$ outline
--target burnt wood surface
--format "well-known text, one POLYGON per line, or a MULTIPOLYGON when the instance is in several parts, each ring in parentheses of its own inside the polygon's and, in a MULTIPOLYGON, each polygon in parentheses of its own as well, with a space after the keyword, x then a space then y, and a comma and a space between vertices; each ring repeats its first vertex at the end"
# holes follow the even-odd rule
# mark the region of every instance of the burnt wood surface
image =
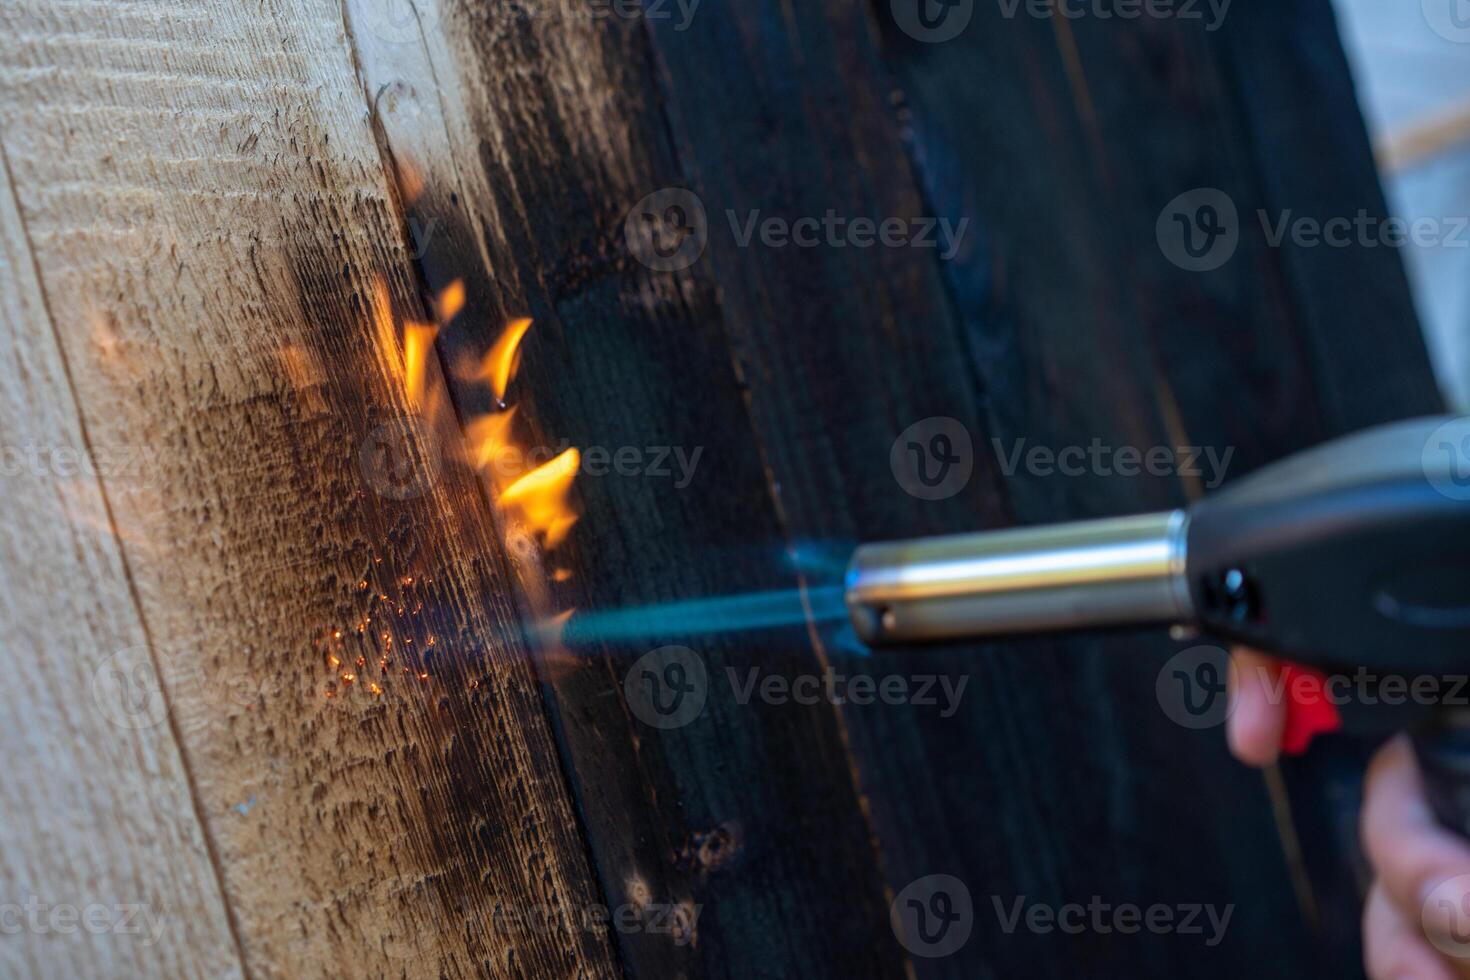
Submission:
MULTIPOLYGON (((461 439, 452 425, 431 433, 398 425, 413 412, 396 323, 425 313, 336 2, 71 5, 11 0, 0 6, 0 147, 11 200, 3 205, 6 293, 29 301, 6 307, 6 438, 33 439, 41 450, 90 454, 94 467, 5 476, 6 653, 23 669, 28 648, 55 646, 60 672, 43 659, 32 710, 4 725, 5 754, 28 761, 5 780, 4 902, 148 907, 161 935, 23 933, 7 937, 0 972, 8 976, 307 977, 609 977, 619 972, 611 941, 574 918, 598 893, 535 674, 523 651, 493 515, 473 473, 427 463, 461 439), (389 467, 375 447, 407 444, 412 467, 389 467), (508 930, 502 920, 547 908, 541 928, 508 930), (68 698, 47 708, 53 678, 71 676, 68 698), (55 747, 38 753, 37 738, 81 749, 79 768, 55 747)), ((429 370, 424 390, 444 394, 442 378, 429 370)))
MULTIPOLYGON (((729 4, 683 33, 655 25, 676 135, 709 212, 762 206, 776 214, 910 215, 915 185, 931 214, 976 224, 953 262, 857 251, 736 249, 711 223, 709 262, 722 286, 734 343, 752 383, 752 407, 794 536, 878 538, 972 528, 1003 514, 1024 523, 1173 507, 1200 493, 1199 480, 998 478, 986 443, 1190 445, 1233 449, 1231 476, 1343 430, 1439 408, 1402 273, 1391 251, 1268 248, 1256 212, 1317 217, 1386 213, 1326 4, 1236 11, 1218 37, 1185 22, 1145 21, 1126 29, 1093 21, 1006 19, 983 3, 962 35, 941 45, 916 43, 879 11, 879 39, 843 4, 793 15, 780 5, 729 4), (892 438, 909 423, 936 414, 965 420, 982 459, 969 495, 940 504, 913 501, 897 488, 885 463, 892 438), (1243 216, 1241 249, 1223 269, 1199 275, 1172 266, 1155 240, 1155 218, 1176 194, 1200 186, 1224 189, 1243 216), (870 121, 886 100, 892 124, 870 121)), ((1325 747, 1321 767, 1301 773, 1295 825, 1275 833, 1263 785, 1227 760, 1218 733, 1183 732, 1160 713, 1152 684, 1173 646, 1160 636, 1098 637, 878 656, 873 672, 972 671, 977 684, 960 715, 944 721, 917 709, 846 710, 891 886, 937 870, 958 875, 980 896, 1023 894, 1054 904, 1090 894, 1237 903, 1237 931, 1212 951, 1169 937, 1130 942, 1002 935, 990 908, 978 908, 975 944, 951 960, 916 964, 923 974, 1069 975, 1080 961, 1102 971, 1231 976, 1267 961, 1286 974, 1357 971, 1351 821, 1342 780, 1360 760, 1354 748, 1325 747), (1298 938, 1308 923, 1319 930, 1316 950, 1298 938)))
MULTIPOLYGON (((1179 644, 1152 630, 874 652, 859 649, 837 605, 845 559, 856 542, 1174 508, 1210 490, 1202 476, 1042 475, 1004 465, 1017 448, 1196 446, 1229 453, 1228 479, 1335 434, 1440 407, 1397 253, 1270 244, 1256 215, 1327 218, 1386 212, 1327 0, 1232 6, 1224 22, 1040 17, 977 0, 955 38, 927 44, 906 33, 914 0, 706 0, 696 7, 462 0, 271 0, 239 10, 191 0, 172 12, 12 0, 0 12, 3 306, 16 318, 5 407, 42 441, 167 446, 156 481, 140 486, 104 472, 55 516, 15 502, 61 491, 43 475, 7 482, 4 513, 94 525, 35 581, 88 580, 110 608, 94 622, 36 586, 0 612, 8 631, 66 615, 65 640, 92 659, 45 658, 37 728, 115 647, 145 651, 169 723, 131 732, 109 752, 149 759, 157 836, 138 819, 111 827, 88 864, 15 858, 52 804, 9 783, 4 859, 36 880, 140 882, 183 851, 157 901, 200 910, 158 953, 80 954, 72 969, 156 975, 786 977, 1339 977, 1356 975, 1360 868, 1352 833, 1363 746, 1325 745, 1263 778, 1230 761, 1221 730, 1182 728, 1162 708, 1155 683, 1179 644), (509 392, 520 445, 639 456, 635 471, 580 474, 573 495, 582 517, 562 546, 544 549, 506 516, 456 428, 503 409, 471 368, 516 317, 533 318, 509 392), (1238 209, 1238 250, 1212 272, 1178 268, 1155 234, 1165 205, 1194 188, 1217 188, 1238 209), (1034 931, 1010 915, 1069 903, 1231 909, 1222 938, 1194 932, 1034 931), (954 496, 920 500, 896 479, 890 457, 901 432, 938 416, 956 421, 973 446, 973 473, 954 496), (944 219, 956 247, 804 246, 742 240, 752 221, 944 219), (672 644, 691 650, 704 707, 685 725, 661 729, 633 699, 646 654, 672 644), (930 701, 770 703, 741 685, 834 673, 924 685, 930 701), (963 883, 969 940, 941 957, 889 914, 936 876, 963 883), (698 201, 708 226, 687 269, 651 269, 637 243, 676 231, 646 196, 670 189, 698 201), (419 395, 396 332, 459 281, 468 302, 444 322, 419 395), (362 453, 377 428, 406 426, 413 493, 386 492, 362 453), (434 397, 454 411, 412 419, 434 397), (55 411, 24 414, 40 390, 55 411)), ((107 818, 112 783, 74 780, 78 832, 107 818)), ((110 728, 94 718, 48 753, 65 769, 110 728)), ((64 533, 36 532, 0 540, 5 555, 68 548, 64 533)), ((47 961, 27 946, 17 970, 47 961)))
MULTIPOLYGON (((711 2, 693 18, 603 19, 577 38, 584 62, 566 65, 565 28, 510 12, 459 9, 445 27, 459 42, 436 69, 464 75, 463 129, 480 137, 481 194, 424 202, 418 218, 474 227, 496 304, 443 342, 448 357, 483 351, 504 319, 527 312, 539 321, 526 347, 522 407, 545 438, 606 447, 678 444, 703 449, 706 466, 682 492, 641 478, 584 479, 566 601, 583 613, 740 593, 795 589, 816 610, 840 579, 840 556, 854 541, 1175 507, 1205 490, 1199 478, 1004 476, 992 445, 1200 446, 1232 451, 1230 477, 1340 431, 1437 407, 1398 259, 1390 252, 1294 250, 1265 242, 1256 211, 1326 217, 1384 210, 1326 3, 1236 11, 1218 34, 1186 21, 1119 25, 1014 17, 977 3, 969 28, 946 44, 916 43, 879 8, 711 2), (850 218, 935 216, 971 224, 954 257, 921 248, 773 248, 738 241, 751 212, 793 220, 831 212, 850 218), (1221 270, 1193 274, 1170 264, 1154 236, 1157 215, 1174 196, 1198 186, 1224 190, 1243 216, 1239 252, 1221 270), (933 415, 961 420, 976 446, 976 472, 962 495, 931 503, 905 494, 888 467, 898 432, 933 415), (708 216, 707 249, 688 271, 651 274, 627 252, 623 220, 639 198, 668 187, 693 190, 708 216), (595 116, 569 112, 556 93, 585 84, 603 93, 595 116)), ((613 902, 633 877, 703 910, 693 949, 634 934, 618 937, 631 974, 655 976, 675 965, 701 975, 887 974, 898 957, 923 976, 1234 975, 1341 976, 1357 970, 1351 816, 1353 749, 1326 749, 1284 789, 1231 763, 1219 731, 1186 732, 1160 711, 1154 681, 1176 646, 1157 634, 1115 634, 861 655, 834 621, 747 635, 665 628, 652 612, 615 642, 571 629, 572 663, 542 666, 599 875, 613 902), (789 676, 803 671, 970 678, 956 714, 921 705, 740 706, 723 672, 753 666, 789 676), (1224 941, 1207 949, 1198 936, 1069 936, 1003 929, 995 904, 1088 902, 1234 906, 1224 941), (668 641, 693 647, 709 666, 709 705, 689 727, 657 732, 612 700, 637 656, 668 641), (961 952, 935 959, 908 955, 885 927, 885 908, 911 881, 942 873, 967 883, 975 932, 961 952)), ((431 290, 465 273, 467 246, 439 240, 422 263, 431 290)))

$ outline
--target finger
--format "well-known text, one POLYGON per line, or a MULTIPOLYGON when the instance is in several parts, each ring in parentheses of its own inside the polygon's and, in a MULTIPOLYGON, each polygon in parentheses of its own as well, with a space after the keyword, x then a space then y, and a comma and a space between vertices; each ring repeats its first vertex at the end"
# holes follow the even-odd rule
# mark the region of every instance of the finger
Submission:
POLYGON ((1419 920, 1425 929, 1438 936, 1454 938, 1457 943, 1464 943, 1466 930, 1465 910, 1470 908, 1470 845, 1438 823, 1428 804, 1422 780, 1409 739, 1400 735, 1378 752, 1369 768, 1362 821, 1363 844, 1384 891, 1404 916, 1419 920))
POLYGON ((1280 667, 1278 662, 1258 652, 1245 648, 1237 648, 1233 652, 1230 686, 1231 707, 1227 722, 1227 740, 1233 754, 1242 762, 1257 767, 1268 766, 1277 759, 1286 722, 1287 706, 1279 696, 1279 689, 1273 694, 1280 667))
POLYGON ((1380 883, 1375 883, 1369 894, 1363 917, 1363 931, 1365 964, 1370 980, 1456 980, 1456 974, 1428 943, 1420 931, 1417 921, 1408 919, 1390 899, 1380 883))

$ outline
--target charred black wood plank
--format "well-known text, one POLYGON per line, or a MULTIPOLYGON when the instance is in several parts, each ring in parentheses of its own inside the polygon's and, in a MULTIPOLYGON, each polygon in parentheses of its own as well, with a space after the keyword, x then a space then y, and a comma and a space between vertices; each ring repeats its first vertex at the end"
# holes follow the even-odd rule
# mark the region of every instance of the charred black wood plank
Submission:
MULTIPOLYGON (((1302 160, 1317 151, 1261 119, 1231 86, 1230 52, 1200 24, 1157 22, 1122 27, 1005 17, 981 3, 960 38, 922 45, 886 20, 880 45, 851 10, 748 4, 713 7, 687 29, 653 23, 678 141, 711 217, 710 252, 792 536, 895 537, 1018 519, 1029 522, 1175 506, 1216 482, 1342 429, 1432 408, 1432 384, 1394 256, 1355 253, 1352 277, 1321 271, 1310 284, 1292 270, 1300 258, 1268 246, 1257 225, 1238 227, 1238 253, 1219 269, 1198 274, 1171 263, 1156 232, 1160 215, 1175 196, 1197 187, 1218 187, 1247 219, 1281 199, 1264 191, 1255 142, 1302 160), (736 228, 756 211, 790 221, 809 216, 971 218, 973 230, 949 262, 911 250, 742 246, 736 228), (1103 445, 1213 449, 1214 467, 1165 479, 1061 479, 1020 471, 999 480, 996 459, 1026 442, 1050 448, 1103 445), (889 446, 905 425, 938 414, 963 420, 982 463, 966 494, 939 504, 907 499, 887 470, 889 446), (1321 325, 1301 315, 1303 291, 1333 292, 1351 306, 1356 285, 1384 311, 1355 350, 1322 343, 1321 325), (1392 378, 1364 390, 1361 376, 1371 363, 1387 363, 1392 378), (1367 397, 1344 413, 1338 392, 1357 389, 1367 397)), ((1111 946, 982 934, 966 955, 920 969, 1067 975, 1083 955, 1117 969, 1230 976, 1269 955, 1291 974, 1311 971, 1290 932, 1304 928, 1262 785, 1229 762, 1218 735, 1182 732, 1160 713, 1153 686, 1172 647, 1155 637, 1093 637, 988 650, 910 653, 879 668, 971 672, 978 686, 955 719, 934 720, 918 710, 846 711, 891 886, 941 868, 982 882, 983 890, 1065 896, 1126 893, 1152 900, 1235 902, 1245 915, 1220 947, 1197 954, 1177 936, 1111 946), (1008 850, 1054 812, 1067 812, 1023 859, 1008 850), (1111 808, 1082 816, 1069 808, 1076 799, 1107 800, 1111 808), (1097 837, 1128 843, 1098 854, 1097 837)), ((1380 204, 1358 123, 1326 144, 1354 160, 1321 211, 1359 199, 1380 204)), ((1331 90, 1337 120, 1355 116, 1338 55, 1314 91, 1331 90)), ((1337 50, 1330 22, 1297 23, 1304 50, 1337 50)), ((1292 62, 1289 33, 1277 29, 1271 57, 1292 62)), ((1312 834, 1332 815, 1307 808, 1302 824, 1312 834)), ((1273 21, 1271 12, 1239 11, 1236 20, 1273 21)))

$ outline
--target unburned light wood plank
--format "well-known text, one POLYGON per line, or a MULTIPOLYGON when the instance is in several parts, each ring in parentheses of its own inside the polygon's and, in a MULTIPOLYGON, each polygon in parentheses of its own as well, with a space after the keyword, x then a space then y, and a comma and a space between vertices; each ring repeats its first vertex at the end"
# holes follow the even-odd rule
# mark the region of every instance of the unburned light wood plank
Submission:
MULTIPOLYGON (((81 465, 90 455, 10 183, 0 180, 0 470, 0 640, 11 681, 0 688, 0 754, 0 957, 0 972, 8 976, 241 977, 242 965, 174 734, 163 722, 165 704, 97 478, 81 465)), ((0 154, 0 178, 9 173, 0 154)))
MULTIPOLYGON (((456 461, 456 430, 419 424, 413 412, 444 383, 430 366, 425 392, 411 402, 400 321, 425 315, 408 280, 402 228, 370 129, 336 2, 118 4, 16 0, 0 8, 0 98, 4 152, 89 442, 97 450, 137 447, 149 462, 143 475, 103 471, 101 481, 120 546, 149 642, 250 973, 257 976, 610 976, 606 932, 585 924, 596 897, 532 671, 519 649, 505 570, 482 493, 456 461)), ((195 927, 205 958, 223 934, 218 899, 195 927)), ((188 896, 198 841, 181 848, 174 890, 188 896)), ((47 585, 72 591, 79 622, 94 616, 80 582, 47 585)), ((177 763, 148 762, 178 784, 177 763)))

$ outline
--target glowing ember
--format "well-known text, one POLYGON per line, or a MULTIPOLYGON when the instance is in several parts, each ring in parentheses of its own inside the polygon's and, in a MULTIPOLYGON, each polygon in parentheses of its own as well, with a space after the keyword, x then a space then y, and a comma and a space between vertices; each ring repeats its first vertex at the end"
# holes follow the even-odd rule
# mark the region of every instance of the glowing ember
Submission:
MULTIPOLYGON (((521 345, 533 322, 529 317, 511 320, 477 366, 460 374, 467 380, 482 382, 492 390, 498 410, 470 419, 464 427, 469 464, 482 475, 497 506, 518 528, 517 539, 534 532, 548 551, 562 544, 579 518, 569 496, 581 463, 580 452, 573 447, 543 465, 527 470, 513 436, 516 409, 505 404, 506 394, 519 369, 521 345)), ((431 304, 437 323, 403 322, 401 338, 386 282, 379 276, 369 298, 378 344, 379 363, 390 380, 401 387, 409 405, 431 424, 451 424, 449 403, 439 383, 430 384, 432 352, 439 332, 463 312, 468 302, 464 280, 456 280, 441 291, 431 304)), ((545 646, 559 647, 561 633, 572 613, 568 610, 552 616, 545 630, 545 646)), ((421 180, 410 169, 402 173, 404 196, 411 201, 423 192, 421 180)), ((381 631, 380 670, 389 673, 393 633, 381 631)), ((343 660, 331 654, 328 663, 343 685, 355 684, 358 674, 342 670, 343 660)), ((526 582, 532 601, 540 607, 546 600, 543 586, 526 582)), ((410 672, 406 666, 403 673, 425 682, 431 677, 427 670, 410 672)), ((567 582, 572 573, 563 567, 552 573, 557 582, 567 582)), ((375 698, 384 693, 379 684, 365 680, 365 685, 375 698)), ((371 615, 355 626, 358 636, 366 636, 371 615)), ((414 585, 413 576, 402 576, 397 583, 404 588, 414 585)), ((357 582, 359 592, 368 592, 369 582, 364 578, 357 582)), ((364 671, 367 659, 358 655, 355 667, 364 671)), ((424 647, 433 648, 436 642, 432 635, 425 638, 424 647)), ((326 692, 327 697, 337 696, 334 683, 326 692)), ((405 615, 404 603, 396 605, 398 616, 405 615)), ((342 630, 334 630, 332 638, 340 641, 342 630)), ((379 600, 387 604, 389 597, 379 591, 379 600)), ((421 602, 412 608, 415 615, 423 608, 421 602)))

